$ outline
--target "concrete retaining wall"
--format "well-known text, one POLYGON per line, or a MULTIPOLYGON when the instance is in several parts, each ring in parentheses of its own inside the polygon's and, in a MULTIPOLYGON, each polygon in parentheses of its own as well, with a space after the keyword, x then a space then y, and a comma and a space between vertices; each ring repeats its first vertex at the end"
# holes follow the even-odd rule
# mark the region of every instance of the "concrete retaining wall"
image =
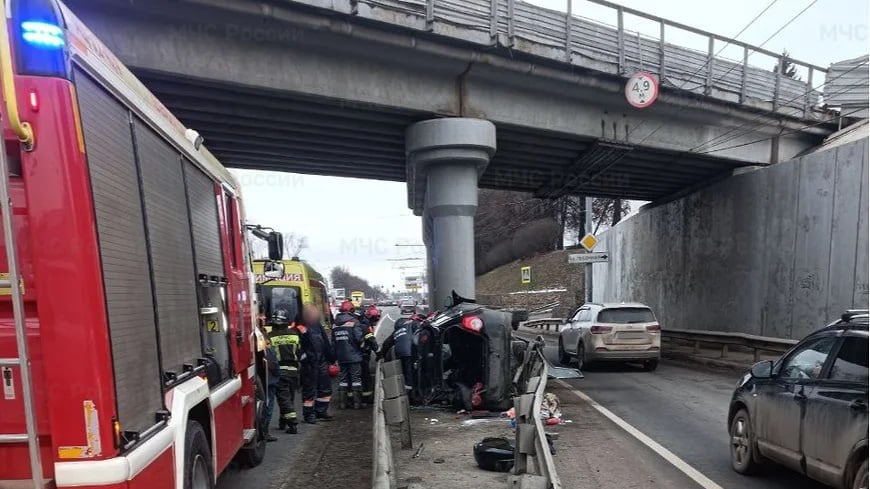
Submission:
POLYGON ((652 306, 664 327, 743 332, 774 337, 799 338, 839 316, 847 308, 868 307, 868 142, 866 138, 772 166, 738 175, 676 201, 644 211, 606 232, 596 251, 610 250, 611 262, 594 265, 594 297, 596 301, 639 301, 652 306))

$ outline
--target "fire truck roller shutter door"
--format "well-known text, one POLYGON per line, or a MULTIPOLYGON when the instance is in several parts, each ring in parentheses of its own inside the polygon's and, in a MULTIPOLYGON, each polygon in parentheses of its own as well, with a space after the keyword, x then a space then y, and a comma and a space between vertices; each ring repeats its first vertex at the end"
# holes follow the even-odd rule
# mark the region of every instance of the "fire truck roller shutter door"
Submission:
POLYGON ((195 365, 202 355, 196 294, 196 276, 194 268, 191 238, 180 155, 140 120, 134 119, 137 154, 142 181, 148 237, 150 249, 162 365, 163 370, 181 374, 183 364, 195 365))
POLYGON ((183 165, 189 205, 194 244, 194 250, 197 273, 212 276, 225 277, 222 248, 220 236, 217 205, 214 183, 210 178, 191 163, 185 160, 183 165))
MULTIPOLYGON (((185 158, 182 164, 187 194, 194 248, 194 255, 197 275, 205 275, 209 277, 225 277, 221 236, 220 231, 215 182, 185 158)), ((209 385, 214 387, 230 376, 232 368, 226 305, 226 284, 198 284, 199 307, 214 306, 218 308, 216 313, 200 316, 204 356, 212 361, 207 368, 209 385)))
POLYGON ((94 203, 110 334, 119 420, 125 431, 142 431, 155 423, 155 412, 162 408, 158 349, 142 205, 133 145, 129 111, 81 71, 76 70, 75 77, 94 203))

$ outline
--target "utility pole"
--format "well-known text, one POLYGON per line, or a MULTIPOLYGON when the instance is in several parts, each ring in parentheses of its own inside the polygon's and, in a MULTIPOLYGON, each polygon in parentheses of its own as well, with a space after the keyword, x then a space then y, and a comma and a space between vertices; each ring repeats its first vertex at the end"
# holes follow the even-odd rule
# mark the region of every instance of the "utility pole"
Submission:
MULTIPOLYGON (((587 263, 585 266, 584 280, 585 284, 585 302, 592 302, 593 298, 593 268, 592 263, 587 263)), ((585 197, 585 229, 587 233, 592 233, 593 229, 592 214, 592 197, 585 197)))

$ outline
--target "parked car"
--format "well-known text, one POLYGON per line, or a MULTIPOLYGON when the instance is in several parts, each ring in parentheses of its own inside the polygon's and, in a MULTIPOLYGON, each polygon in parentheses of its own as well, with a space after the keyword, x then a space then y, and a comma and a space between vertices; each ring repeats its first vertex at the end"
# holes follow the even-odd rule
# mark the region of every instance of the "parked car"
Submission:
POLYGON ((826 484, 845 489, 868 488, 868 342, 868 311, 852 311, 844 314, 840 320, 809 335, 778 360, 756 363, 739 382, 732 397, 728 419, 733 470, 743 474, 753 473, 763 461, 772 460, 826 484))
POLYGON ((656 369, 660 358, 661 336, 661 328, 651 309, 647 306, 639 303, 587 303, 576 309, 560 330, 558 346, 560 363, 567 364, 576 359, 579 370, 595 362, 616 361, 622 362, 641 361, 645 369, 651 371, 656 369))
POLYGON ((402 301, 400 304, 400 314, 413 314, 417 312, 415 303, 412 301, 402 301))

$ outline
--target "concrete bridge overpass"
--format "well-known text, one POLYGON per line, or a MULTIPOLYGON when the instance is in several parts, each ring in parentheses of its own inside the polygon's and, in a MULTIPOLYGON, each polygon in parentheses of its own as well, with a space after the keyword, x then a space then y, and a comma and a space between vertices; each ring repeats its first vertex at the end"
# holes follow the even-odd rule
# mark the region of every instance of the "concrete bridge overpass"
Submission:
MULTIPOLYGON (((69 0, 71 8, 187 125, 201 131, 212 151, 230 166, 394 180, 407 180, 404 131, 412 123, 434 117, 453 116, 487 119, 495 124, 498 149, 480 179, 480 186, 536 192, 540 196, 576 194, 655 200, 729 174, 736 167, 781 161, 817 144, 831 129, 824 114, 813 110, 814 86, 753 67, 674 45, 513 0, 394 0, 176 1, 69 0), (664 80, 659 100, 649 110, 632 109, 623 94, 626 75, 644 67, 664 80)), ((663 26, 697 31, 659 18, 663 26)), ((711 46, 720 47, 726 39, 712 37, 711 46)), ((819 82, 824 68, 810 67, 819 82)), ((618 8, 619 17, 637 12, 618 8)))
POLYGON ((431 300, 439 305, 453 288, 467 296, 474 296, 473 220, 479 186, 532 192, 544 198, 571 194, 659 201, 727 177, 740 167, 779 163, 815 146, 835 129, 830 115, 813 107, 819 93, 811 78, 820 79, 826 69, 809 65, 807 83, 746 63, 751 52, 779 55, 615 5, 618 22, 616 29, 514 0, 277 0, 269 2, 242 0, 158 0, 134 3, 123 0, 69 0, 70 7, 186 125, 200 131, 213 153, 229 166, 401 181, 408 181, 408 205, 423 218, 423 237, 427 245, 431 300), (649 109, 633 109, 624 98, 626 77, 640 69, 653 72, 663 82, 658 101, 649 109), (707 53, 673 46, 663 37, 667 27, 687 30, 710 38, 707 53), (625 31, 622 19, 628 13, 660 22, 662 35, 656 40, 625 31), (717 46, 727 42, 744 48, 743 63, 715 58, 717 46))

